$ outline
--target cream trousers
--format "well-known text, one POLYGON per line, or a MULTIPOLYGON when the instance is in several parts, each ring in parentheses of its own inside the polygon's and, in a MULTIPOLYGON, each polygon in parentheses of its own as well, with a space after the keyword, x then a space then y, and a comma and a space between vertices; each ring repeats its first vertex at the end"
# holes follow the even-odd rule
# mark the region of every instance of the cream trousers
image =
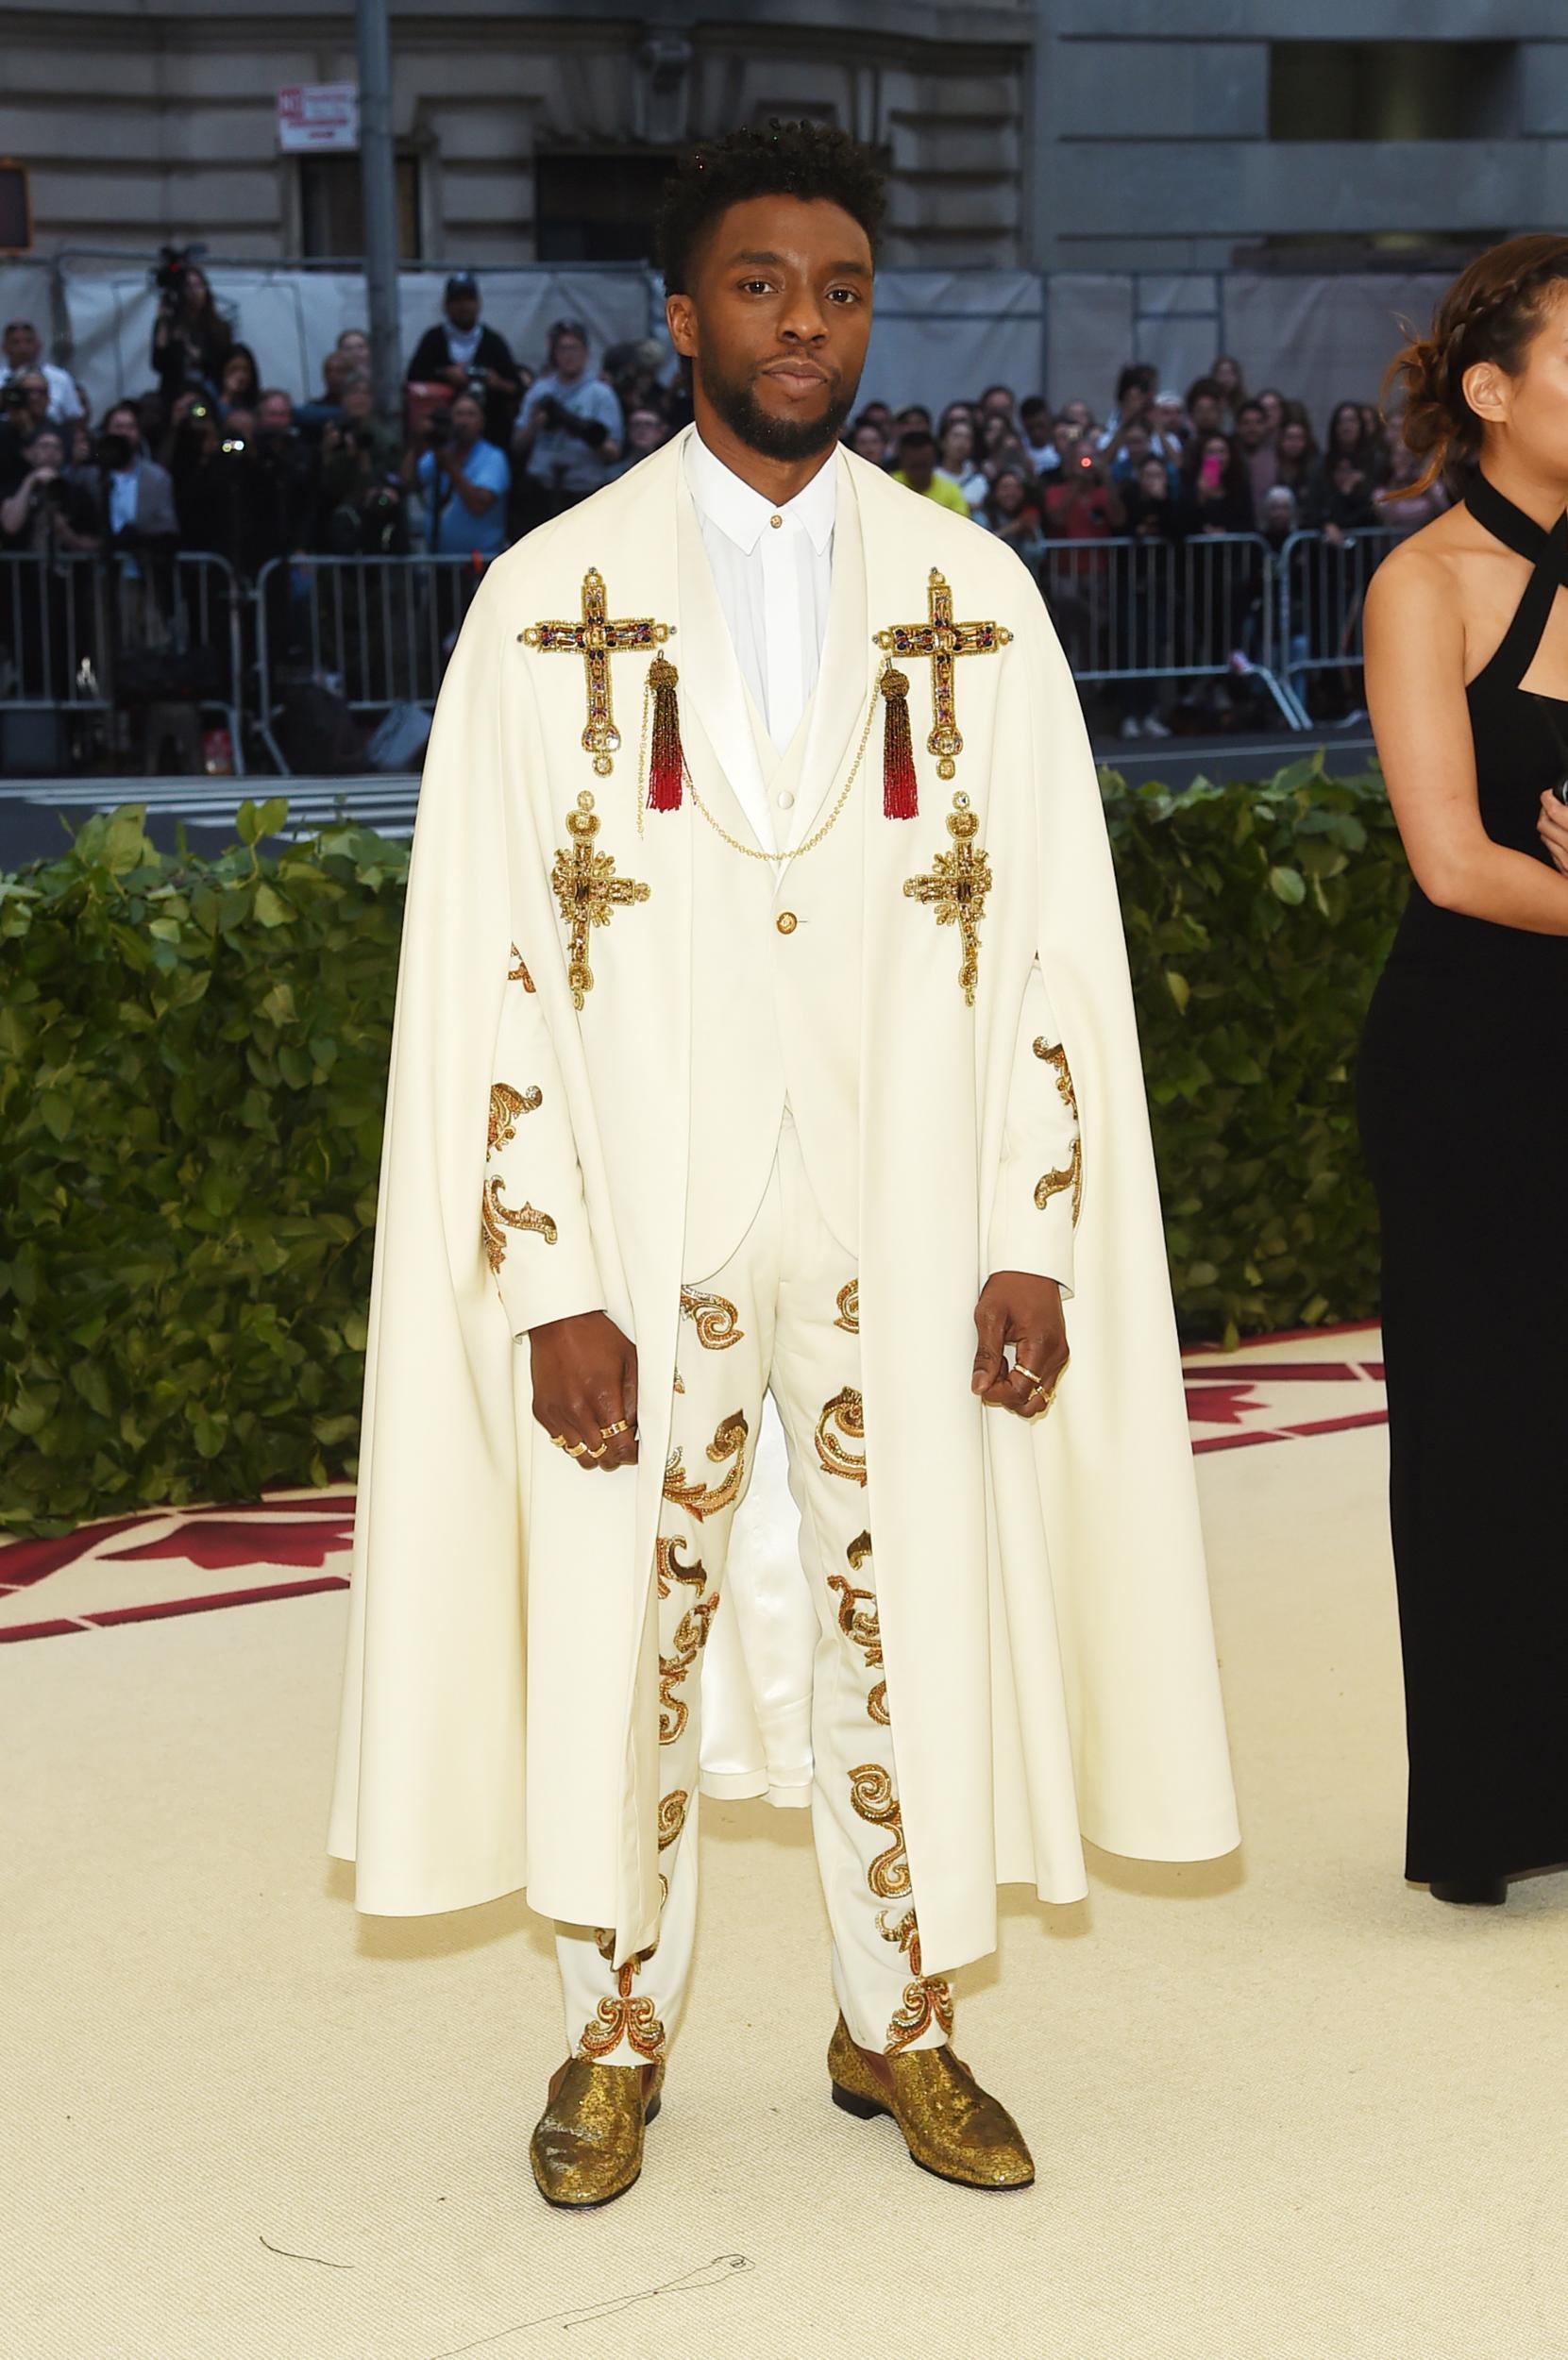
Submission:
POLYGON ((791 1491, 801 1513, 800 1561, 818 1624, 811 1697, 813 1835, 833 1937, 832 1981, 853 2040, 885 2054, 941 2043, 952 2025, 947 1983, 921 1974, 919 1931, 899 1808, 892 1724, 877 1618, 871 1536, 867 1528, 856 1273, 821 1219, 787 1115, 767 1194, 748 1235, 722 1271, 683 1293, 673 1424, 658 1543, 661 1786, 659 1834, 665 1897, 656 1944, 614 1973, 612 1930, 558 1925, 557 1945, 571 2051, 632 2066, 661 2054, 678 2020, 690 1975, 697 1909, 700 1656, 722 1599, 724 1566, 735 1512, 749 1487, 765 1391, 771 1391, 785 1436, 791 1491))

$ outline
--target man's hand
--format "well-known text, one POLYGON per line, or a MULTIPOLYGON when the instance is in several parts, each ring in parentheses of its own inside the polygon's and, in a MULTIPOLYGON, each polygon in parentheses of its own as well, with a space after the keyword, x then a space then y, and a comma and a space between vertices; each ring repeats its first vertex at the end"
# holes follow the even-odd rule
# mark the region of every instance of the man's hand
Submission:
POLYGON ((1015 1271, 995 1273, 984 1287, 975 1313, 978 1344, 970 1388, 986 1405, 1003 1407, 1027 1419, 1038 1415, 1045 1406, 1035 1379, 1049 1394, 1068 1363, 1069 1352, 1059 1288, 1055 1281, 1015 1271), (1016 1358, 1009 1368, 1003 1348, 1013 1345, 1016 1358))
POLYGON ((595 1311, 545 1323, 530 1330, 534 1417, 552 1440, 562 1442, 583 1469, 613 1470, 636 1461, 637 1356, 633 1345, 605 1313, 595 1311), (613 1425, 625 1430, 606 1434, 613 1425))

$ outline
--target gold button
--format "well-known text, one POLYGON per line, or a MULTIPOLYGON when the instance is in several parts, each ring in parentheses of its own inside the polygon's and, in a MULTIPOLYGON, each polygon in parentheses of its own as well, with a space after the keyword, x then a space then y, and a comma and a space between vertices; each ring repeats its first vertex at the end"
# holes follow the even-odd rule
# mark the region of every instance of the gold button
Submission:
POLYGON ((784 521, 782 515, 775 514, 770 516, 770 526, 774 529, 782 529, 784 521))
POLYGON ((796 929, 799 921, 795 913, 785 910, 779 913, 776 919, 776 929, 783 935, 791 935, 796 929))

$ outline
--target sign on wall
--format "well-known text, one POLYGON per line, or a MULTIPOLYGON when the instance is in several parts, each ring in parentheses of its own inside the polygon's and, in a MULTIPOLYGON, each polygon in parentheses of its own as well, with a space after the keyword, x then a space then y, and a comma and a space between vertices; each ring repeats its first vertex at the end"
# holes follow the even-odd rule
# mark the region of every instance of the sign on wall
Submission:
POLYGON ((285 86, 278 92, 277 115, 279 150, 286 152, 355 151, 358 146, 358 87, 353 82, 285 86))

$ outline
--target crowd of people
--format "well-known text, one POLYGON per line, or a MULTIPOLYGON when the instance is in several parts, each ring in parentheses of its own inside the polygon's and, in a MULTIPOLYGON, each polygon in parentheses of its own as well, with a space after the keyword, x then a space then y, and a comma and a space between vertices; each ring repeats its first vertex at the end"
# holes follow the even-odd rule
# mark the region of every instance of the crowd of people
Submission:
MULTIPOLYGON (((94 425, 85 390, 44 356, 37 327, 21 319, 5 326, 0 380, 0 550, 103 552, 151 559, 179 550, 214 552, 250 580, 272 559, 431 552, 487 561, 539 523, 635 465, 690 418, 690 396, 674 358, 652 338, 595 353, 581 321, 555 321, 535 372, 482 317, 481 289, 466 271, 447 278, 442 311, 409 355, 400 432, 377 416, 366 331, 346 329, 323 361, 320 384, 304 399, 264 380, 253 351, 236 336, 202 270, 189 262, 167 273, 152 335, 149 387, 117 399, 94 425)), ((1203 654, 1248 672, 1246 616, 1262 596, 1256 574, 1202 593, 1203 615, 1177 615, 1170 552, 1214 535, 1257 534, 1277 552, 1300 531, 1317 531, 1329 550, 1374 526, 1413 531, 1445 503, 1442 487, 1389 505, 1415 466, 1371 401, 1341 400, 1318 430, 1305 406, 1272 385, 1250 391, 1236 359, 1224 355, 1183 392, 1140 362, 1122 368, 1104 418, 1082 397, 1061 406, 1001 383, 940 410, 870 400, 853 416, 845 439, 862 458, 1010 543, 1039 581, 1080 669, 1121 670, 1135 643, 1149 667, 1179 625, 1203 654), (1137 552, 1107 599, 1094 543, 1129 540, 1137 552)), ((1166 733, 1154 689, 1139 680, 1117 690, 1123 735, 1166 733)))

